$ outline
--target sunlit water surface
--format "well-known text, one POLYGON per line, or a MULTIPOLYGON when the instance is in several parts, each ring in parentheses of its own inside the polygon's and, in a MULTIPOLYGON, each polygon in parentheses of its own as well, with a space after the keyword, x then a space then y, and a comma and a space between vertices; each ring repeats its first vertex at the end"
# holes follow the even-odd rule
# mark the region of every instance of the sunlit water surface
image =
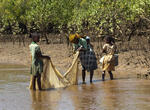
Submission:
POLYGON ((150 80, 142 80, 134 78, 121 78, 121 77, 111 81, 109 79, 104 82, 101 81, 100 76, 101 75, 96 74, 95 73, 93 85, 89 83, 89 73, 87 76, 87 84, 82 84, 81 77, 80 75, 79 85, 75 85, 64 88, 55 89, 51 89, 46 91, 30 91, 28 88, 30 76, 29 75, 29 69, 25 67, 16 65, 0 65, 0 110, 149 110, 150 108, 150 80))

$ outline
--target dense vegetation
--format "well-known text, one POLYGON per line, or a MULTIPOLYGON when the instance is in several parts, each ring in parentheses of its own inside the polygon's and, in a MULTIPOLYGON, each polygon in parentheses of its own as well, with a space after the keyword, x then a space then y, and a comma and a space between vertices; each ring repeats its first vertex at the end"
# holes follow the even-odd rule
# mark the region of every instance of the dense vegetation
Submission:
POLYGON ((98 36, 108 34, 114 35, 117 38, 121 37, 130 40, 132 35, 134 35, 137 30, 140 30, 138 34, 147 32, 149 28, 150 18, 150 0, 0 0, 0 33, 4 35, 5 34, 28 34, 31 32, 36 31, 42 33, 47 40, 47 33, 66 33, 68 34, 72 32, 78 32, 84 34, 92 34, 98 36))
POLYGON ((22 41, 25 46, 25 40, 29 40, 26 37, 32 32, 38 32, 42 34, 42 36, 47 43, 54 43, 54 39, 58 43, 62 43, 62 38, 68 41, 68 34, 77 32, 82 35, 88 35, 94 39, 92 40, 96 39, 95 48, 97 56, 101 50, 102 45, 100 36, 101 37, 106 34, 111 35, 118 40, 117 44, 119 48, 118 48, 120 52, 125 52, 132 49, 130 58, 140 56, 144 56, 143 59, 136 59, 140 64, 144 64, 148 67, 150 67, 150 45, 149 47, 150 41, 150 0, 0 0, 0 41, 6 42, 6 40, 13 41, 13 45, 17 41, 20 45, 22 41), (134 51, 137 54, 133 54, 134 51))

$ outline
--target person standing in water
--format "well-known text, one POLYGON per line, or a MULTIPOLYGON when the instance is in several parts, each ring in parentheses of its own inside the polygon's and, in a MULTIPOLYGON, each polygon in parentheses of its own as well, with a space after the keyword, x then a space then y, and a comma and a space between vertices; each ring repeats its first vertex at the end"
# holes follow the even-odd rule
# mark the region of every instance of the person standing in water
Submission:
POLYGON ((111 81, 112 79, 113 81, 113 76, 112 71, 115 71, 115 59, 114 55, 116 51, 116 46, 114 40, 112 40, 112 37, 108 36, 105 38, 105 44, 104 44, 102 53, 105 53, 102 65, 102 71, 103 69, 102 76, 102 81, 106 80, 105 79, 105 72, 107 71, 109 73, 111 81))
POLYGON ((36 43, 39 42, 40 37, 39 34, 35 33, 32 34, 30 34, 30 38, 32 38, 32 42, 29 46, 30 52, 32 57, 32 61, 30 73, 32 76, 32 82, 31 82, 33 86, 33 90, 36 90, 36 79, 37 81, 37 82, 39 90, 42 90, 41 85, 41 74, 43 71, 43 63, 42 58, 45 58, 50 59, 50 57, 48 56, 43 56, 40 49, 39 45, 36 43))
POLYGON ((90 71, 90 82, 92 83, 93 74, 93 70, 92 66, 89 61, 88 56, 89 58, 88 53, 88 45, 86 39, 82 38, 77 34, 72 34, 74 35, 70 35, 69 38, 70 42, 74 43, 74 51, 79 51, 79 56, 82 67, 82 76, 83 84, 85 84, 85 78, 86 74, 85 71, 87 71, 85 70, 90 71))
MULTIPOLYGON (((86 54, 88 54, 86 56, 88 60, 88 62, 87 69, 86 70, 89 71, 90 71, 90 81, 92 84, 93 73, 94 75, 94 70, 98 69, 97 68, 97 59, 94 51, 93 46, 90 41, 90 37, 88 36, 85 37, 85 38, 87 42, 87 50, 86 54)), ((85 75, 85 70, 85 69, 83 69, 84 71, 84 80, 85 78, 86 73, 85 75)))

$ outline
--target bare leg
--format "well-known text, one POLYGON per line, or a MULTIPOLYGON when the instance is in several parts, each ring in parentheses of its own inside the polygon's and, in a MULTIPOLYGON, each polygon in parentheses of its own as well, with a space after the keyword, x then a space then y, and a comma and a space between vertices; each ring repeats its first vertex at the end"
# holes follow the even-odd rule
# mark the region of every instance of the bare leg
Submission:
POLYGON ((82 78, 84 84, 85 82, 86 73, 84 69, 82 71, 82 78))
POLYGON ((92 69, 90 72, 90 83, 92 83, 92 80, 94 72, 92 69))
POLYGON ((113 81, 113 75, 111 71, 108 72, 110 76, 111 81, 112 79, 113 81))
POLYGON ((37 82, 39 90, 42 90, 41 85, 41 76, 40 73, 37 77, 37 82))
POLYGON ((33 90, 36 90, 36 76, 33 76, 32 85, 33 83, 33 90))
POLYGON ((105 71, 103 71, 102 74, 102 81, 105 81, 105 71))

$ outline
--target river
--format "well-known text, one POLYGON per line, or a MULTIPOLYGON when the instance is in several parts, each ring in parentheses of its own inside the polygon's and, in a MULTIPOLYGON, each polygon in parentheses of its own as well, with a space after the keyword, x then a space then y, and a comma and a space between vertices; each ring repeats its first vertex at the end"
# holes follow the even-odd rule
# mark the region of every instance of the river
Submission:
POLYGON ((87 84, 81 84, 81 76, 79 76, 79 85, 74 85, 64 88, 52 89, 45 91, 32 91, 28 89, 29 81, 30 79, 29 70, 30 69, 23 66, 17 65, 0 65, 0 110, 149 110, 150 108, 150 80, 145 80, 137 79, 133 77, 127 77, 121 78, 123 77, 119 77, 114 80, 107 80, 104 82, 101 81, 100 76, 96 74, 94 77, 94 81, 92 85, 89 82, 89 76, 87 76, 87 84))

